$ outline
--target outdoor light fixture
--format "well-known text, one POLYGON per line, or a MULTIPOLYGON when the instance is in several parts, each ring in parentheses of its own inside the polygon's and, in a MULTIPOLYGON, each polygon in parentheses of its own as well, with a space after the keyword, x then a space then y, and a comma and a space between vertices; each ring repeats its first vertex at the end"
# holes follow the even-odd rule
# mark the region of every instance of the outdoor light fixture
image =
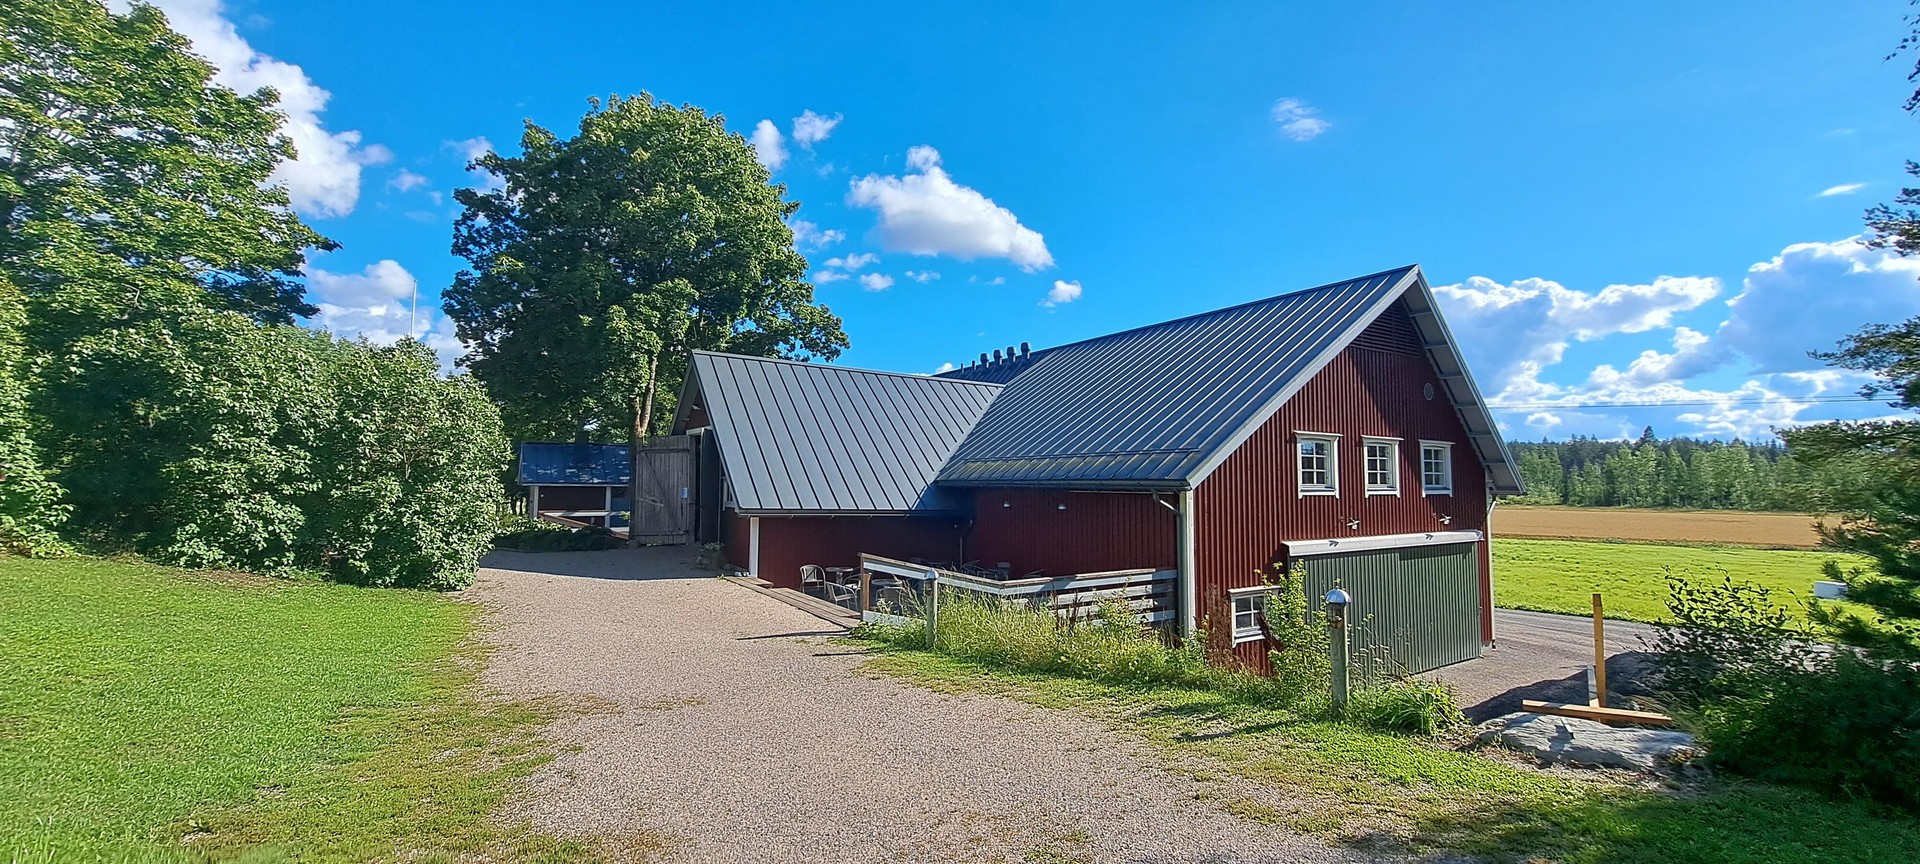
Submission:
POLYGON ((1064 511, 1068 508, 1064 503, 1060 503, 1062 504, 1057 505, 1057 510, 1064 511))
POLYGON ((1011 505, 1010 501, 1003 501, 1002 505, 1003 509, 1010 509, 1011 505))
POLYGON ((1360 521, 1357 519, 1348 519, 1346 523, 1347 527, 1351 530, 1357 530, 1360 525, 1360 521))

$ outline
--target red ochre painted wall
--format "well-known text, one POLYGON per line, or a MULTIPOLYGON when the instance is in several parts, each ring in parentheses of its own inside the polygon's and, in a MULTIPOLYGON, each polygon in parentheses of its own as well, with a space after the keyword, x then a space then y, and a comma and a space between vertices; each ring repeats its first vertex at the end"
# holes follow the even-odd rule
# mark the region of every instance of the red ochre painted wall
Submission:
MULTIPOLYGON (((1485 473, 1457 415, 1424 353, 1351 347, 1336 357, 1197 487, 1195 492, 1196 594, 1200 623, 1215 646, 1264 671, 1267 666, 1264 646, 1259 641, 1231 648, 1229 589, 1259 585, 1261 571, 1284 563, 1286 541, 1453 530, 1486 530, 1485 473), (1295 432, 1338 433, 1339 496, 1299 496, 1297 486, 1295 432), (1398 496, 1364 494, 1363 436, 1399 437, 1400 489, 1398 496), (1425 496, 1420 486, 1419 440, 1452 441, 1453 494, 1425 496), (1436 389, 1433 400, 1424 396, 1428 383, 1436 389)), ((1490 573, 1482 548, 1482 598, 1490 597, 1490 573)), ((1391 346, 1397 334, 1376 332, 1366 344, 1391 346)), ((1491 608, 1482 609, 1482 638, 1491 640, 1491 608)))
MULTIPOLYGON (((1177 516, 1149 494, 985 489, 974 492, 975 523, 967 546, 967 558, 989 568, 1004 560, 1016 576, 1038 571, 1058 575, 1140 568, 1172 569, 1177 566, 1177 516)), ((1163 497, 1170 503, 1177 503, 1171 495, 1163 497)))
MULTIPOLYGON (((800 588, 799 569, 805 565, 858 567, 860 552, 900 559, 955 560, 960 556, 964 520, 892 516, 809 516, 801 517, 759 516, 759 577, 779 587, 800 588)), ((744 569, 750 565, 751 526, 748 518, 730 512, 729 562, 744 569)))

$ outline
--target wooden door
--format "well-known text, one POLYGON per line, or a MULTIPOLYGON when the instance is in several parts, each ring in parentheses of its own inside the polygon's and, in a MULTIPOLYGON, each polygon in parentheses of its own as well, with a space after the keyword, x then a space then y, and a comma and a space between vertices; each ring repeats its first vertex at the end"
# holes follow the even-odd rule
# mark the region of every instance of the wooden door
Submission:
POLYGON ((694 521, 694 443, 690 435, 647 438, 638 449, 635 467, 638 481, 638 500, 632 502, 631 531, 634 538, 647 545, 674 545, 691 543, 694 521))

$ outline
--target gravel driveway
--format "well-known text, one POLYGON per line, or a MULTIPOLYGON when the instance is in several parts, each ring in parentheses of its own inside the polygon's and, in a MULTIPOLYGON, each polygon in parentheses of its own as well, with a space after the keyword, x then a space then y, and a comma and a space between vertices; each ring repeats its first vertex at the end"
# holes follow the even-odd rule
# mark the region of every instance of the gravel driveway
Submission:
POLYGON ((497 554, 486 560, 470 596, 489 607, 490 638, 501 647, 487 671, 490 684, 515 695, 587 697, 611 709, 560 720, 548 732, 563 750, 509 806, 510 814, 565 836, 594 835, 642 849, 650 837, 663 841, 657 861, 717 862, 1081 861, 1222 862, 1354 860, 1351 854, 1281 828, 1248 822, 1195 798, 1203 783, 1162 770, 1154 753, 1088 719, 991 696, 940 693, 860 673, 858 650, 826 641, 836 631, 801 610, 691 570, 689 549, 669 548, 593 553, 497 554))

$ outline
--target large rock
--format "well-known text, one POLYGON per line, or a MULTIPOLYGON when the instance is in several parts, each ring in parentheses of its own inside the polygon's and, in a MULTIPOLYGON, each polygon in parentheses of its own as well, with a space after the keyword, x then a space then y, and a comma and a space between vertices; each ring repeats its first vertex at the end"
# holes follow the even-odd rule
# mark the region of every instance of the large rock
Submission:
POLYGON ((1484 743, 1496 743, 1513 750, 1535 756, 1543 763, 1653 771, 1666 771, 1688 763, 1697 755, 1693 736, 1681 731, 1615 727, 1584 719, 1527 713, 1514 713, 1490 721, 1483 726, 1479 738, 1484 743))

